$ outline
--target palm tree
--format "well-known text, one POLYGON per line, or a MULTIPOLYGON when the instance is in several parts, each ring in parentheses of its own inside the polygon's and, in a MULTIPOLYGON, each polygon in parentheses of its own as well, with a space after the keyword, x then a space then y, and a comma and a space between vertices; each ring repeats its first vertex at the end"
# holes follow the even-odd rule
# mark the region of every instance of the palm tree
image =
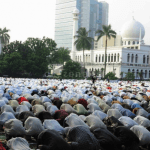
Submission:
POLYGON ((105 63, 104 74, 104 78, 106 74, 106 66, 107 52, 107 40, 110 39, 112 38, 110 37, 116 38, 116 32, 115 31, 111 29, 111 25, 106 26, 104 25, 102 26, 103 30, 98 30, 97 29, 96 34, 99 34, 97 40, 98 41, 99 41, 101 37, 106 36, 105 47, 105 63))
POLYGON ((90 37, 88 37, 88 35, 90 31, 87 31, 86 28, 82 27, 77 31, 77 35, 73 38, 77 38, 77 39, 74 43, 74 45, 76 45, 77 50, 83 50, 83 58, 84 70, 85 72, 85 65, 84 50, 88 49, 86 50, 90 50, 92 46, 92 42, 94 39, 90 37))
POLYGON ((1 44, 2 42, 2 44, 7 45, 9 42, 10 37, 8 33, 10 30, 8 29, 6 29, 6 27, 3 29, 0 28, 1 44))

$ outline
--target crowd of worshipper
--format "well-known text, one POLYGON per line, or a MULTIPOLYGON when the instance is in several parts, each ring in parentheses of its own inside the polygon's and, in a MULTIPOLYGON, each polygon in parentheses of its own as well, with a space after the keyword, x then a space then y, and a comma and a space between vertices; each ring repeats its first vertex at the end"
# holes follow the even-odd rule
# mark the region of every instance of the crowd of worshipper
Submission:
POLYGON ((2 78, 0 78, 0 133, 4 133, 6 140, 0 143, 0 150, 32 150, 30 143, 36 143, 35 149, 44 150, 150 150, 150 104, 149 106, 150 98, 150 82, 142 82, 136 81, 132 82, 128 81, 119 81, 111 82, 98 80, 94 83, 90 80, 73 80, 39 79, 2 78))

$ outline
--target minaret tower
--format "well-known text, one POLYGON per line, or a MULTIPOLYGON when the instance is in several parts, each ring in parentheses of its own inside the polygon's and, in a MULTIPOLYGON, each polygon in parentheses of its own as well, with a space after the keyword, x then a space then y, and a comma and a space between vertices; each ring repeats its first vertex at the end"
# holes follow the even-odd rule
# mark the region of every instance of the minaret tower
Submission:
POLYGON ((78 27, 79 14, 79 10, 76 8, 73 12, 73 31, 72 44, 71 57, 71 59, 75 61, 75 55, 76 49, 76 45, 74 45, 74 42, 78 39, 73 36, 77 35, 78 27))

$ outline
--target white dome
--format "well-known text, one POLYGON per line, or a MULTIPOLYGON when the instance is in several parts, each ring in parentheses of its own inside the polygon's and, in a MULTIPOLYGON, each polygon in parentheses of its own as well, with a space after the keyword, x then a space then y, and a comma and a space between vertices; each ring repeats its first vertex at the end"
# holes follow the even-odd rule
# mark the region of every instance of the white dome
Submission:
POLYGON ((73 14, 79 14, 79 10, 76 8, 73 10, 73 14))
POLYGON ((143 25, 139 22, 135 20, 134 21, 134 17, 133 19, 124 24, 124 25, 121 30, 121 35, 123 40, 126 41, 124 40, 129 41, 138 41, 140 36, 140 29, 141 31, 141 39, 143 39, 145 35, 145 29, 143 25))

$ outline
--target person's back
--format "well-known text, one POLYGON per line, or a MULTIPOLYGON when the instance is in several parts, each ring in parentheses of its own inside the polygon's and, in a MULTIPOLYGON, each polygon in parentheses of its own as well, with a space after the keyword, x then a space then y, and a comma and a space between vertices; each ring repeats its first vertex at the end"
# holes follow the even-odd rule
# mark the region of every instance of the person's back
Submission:
POLYGON ((71 146, 63 139, 59 133, 60 132, 58 132, 54 130, 50 130, 48 129, 43 131, 39 134, 38 138, 37 143, 40 149, 41 150, 51 150, 49 149, 56 150, 71 150, 71 146))
POLYGON ((88 128, 89 127, 81 126, 77 126, 72 128, 68 131, 67 137, 68 135, 68 141, 71 141, 71 146, 73 150, 99 150, 100 148, 100 146, 97 139, 95 137, 90 131, 88 128))
POLYGON ((44 128, 41 122, 38 118, 34 117, 28 117, 26 121, 25 122, 25 127, 27 135, 33 136, 37 136, 38 134, 44 130, 44 128))

